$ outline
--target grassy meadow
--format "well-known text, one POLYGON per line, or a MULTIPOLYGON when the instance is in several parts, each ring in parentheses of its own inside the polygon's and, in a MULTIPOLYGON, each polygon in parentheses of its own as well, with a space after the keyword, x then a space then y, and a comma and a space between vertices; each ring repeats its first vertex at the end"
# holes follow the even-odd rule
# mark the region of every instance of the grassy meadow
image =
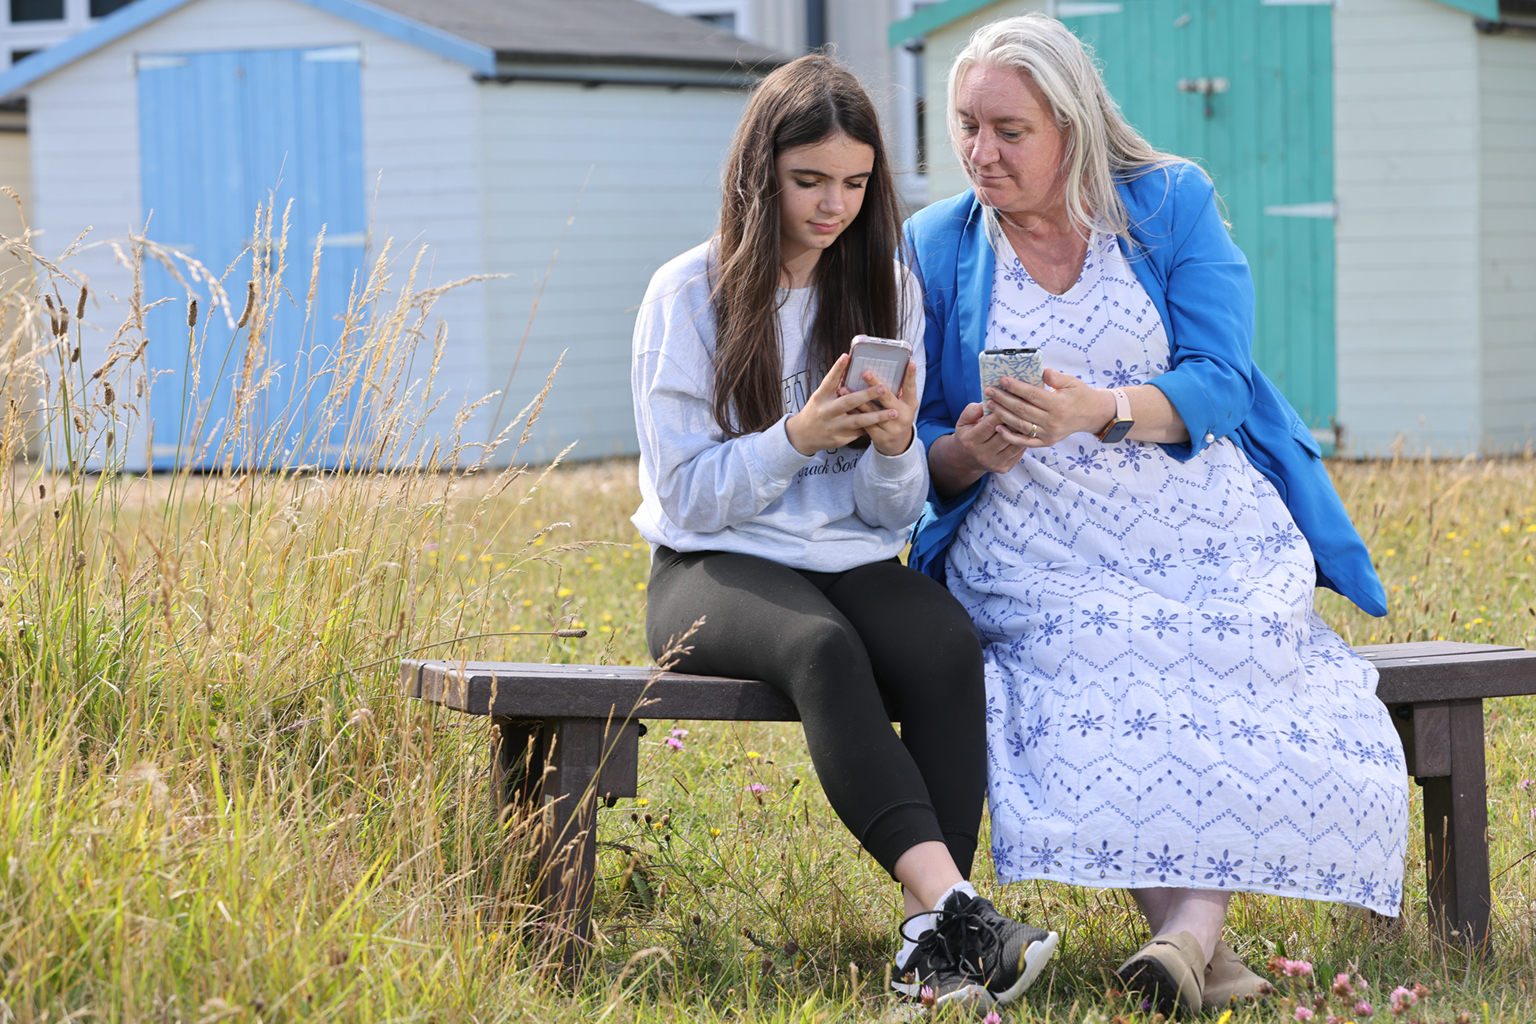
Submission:
MULTIPOLYGON (((580 977, 558 971, 529 904, 523 822, 498 825, 488 810, 486 724, 400 698, 396 673, 402 656, 642 663, 647 553, 627 519, 638 503, 634 463, 522 468, 515 451, 531 407, 494 454, 513 469, 484 469, 481 450, 423 437, 410 413, 431 404, 431 386, 402 369, 411 338, 431 347, 433 291, 414 288, 409 265, 384 255, 357 288, 333 387, 364 389, 371 414, 348 441, 378 464, 428 464, 426 473, 240 472, 232 460, 207 475, 97 473, 148 408, 141 326, 110 324, 115 365, 99 376, 75 354, 94 314, 67 271, 36 260, 36 277, 2 295, 0 355, 11 381, 28 372, 43 395, 51 471, 17 462, 0 506, 0 1021, 583 1021, 816 1022, 927 1017, 882 993, 900 907, 895 888, 830 814, 795 725, 655 722, 642 742, 640 796, 601 811, 595 946, 580 977)), ((1488 739, 1497 957, 1479 964, 1428 939, 1420 836, 1411 837, 1404 918, 1387 923, 1335 905, 1237 896, 1228 941, 1254 964, 1277 955, 1314 962, 1317 992, 1286 982, 1284 998, 1238 1012, 1232 1021, 1290 1021, 1342 971, 1370 980, 1375 1016, 1389 1017, 1390 990, 1417 982, 1432 990, 1403 1020, 1536 1020, 1536 807, 1536 701, 1490 702, 1488 739)), ((1322 594, 1321 611, 1355 643, 1441 637, 1536 646, 1536 461, 1333 463, 1334 477, 1376 555, 1394 610, 1380 621, 1322 594)), ((1146 1015, 1107 989, 1102 974, 1142 942, 1138 921, 1125 894, 1029 883, 998 890, 981 855, 977 885, 1006 911, 1063 932, 1063 950, 1028 999, 1002 1013, 1007 1021, 1129 1022, 1146 1015)), ((250 351, 261 351, 266 311, 282 298, 281 267, 264 260, 240 323, 250 351)), ((29 425, 11 404, 2 438, 11 451, 29 425)), ((267 442, 250 418, 234 417, 246 452, 267 442)), ((259 365, 240 386, 260 390, 259 365)))

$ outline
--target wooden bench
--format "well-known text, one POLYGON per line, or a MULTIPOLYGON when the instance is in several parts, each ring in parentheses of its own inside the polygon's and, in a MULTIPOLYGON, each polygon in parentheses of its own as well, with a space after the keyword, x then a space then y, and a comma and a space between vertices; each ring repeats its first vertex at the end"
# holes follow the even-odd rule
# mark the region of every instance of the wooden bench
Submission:
MULTIPOLYGON (((491 806, 500 815, 515 807, 543 811, 541 900, 579 946, 588 935, 596 856, 595 801, 637 796, 638 744, 644 720, 799 721, 795 706, 765 682, 654 672, 641 667, 406 660, 400 673, 407 696, 491 719, 491 806)), ((1489 948, 1490 883, 1482 700, 1488 698, 1536 693, 1536 651, 1500 646, 1436 641, 1355 648, 1380 669, 1378 696, 1388 708, 1404 744, 1408 771, 1422 788, 1430 920, 1441 936, 1482 952, 1489 948)))

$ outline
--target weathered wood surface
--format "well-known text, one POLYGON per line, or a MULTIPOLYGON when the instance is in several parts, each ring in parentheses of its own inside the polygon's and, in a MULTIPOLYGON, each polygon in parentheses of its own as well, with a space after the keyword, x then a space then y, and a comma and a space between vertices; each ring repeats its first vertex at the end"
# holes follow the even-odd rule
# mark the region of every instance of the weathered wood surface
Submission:
POLYGON ((767 683, 664 672, 651 681, 652 670, 641 666, 605 666, 483 662, 405 661, 402 665, 402 683, 407 695, 471 714, 513 718, 610 717, 660 720, 799 721, 798 713, 790 700, 767 683))
POLYGON ((1536 652, 1515 647, 1442 641, 1355 647, 1355 652, 1373 662, 1381 673, 1376 695, 1386 704, 1485 698, 1530 694, 1536 691, 1536 652))
MULTIPOLYGON (((407 695, 472 714, 517 718, 573 717, 749 721, 799 721, 794 705, 769 683, 662 672, 652 681, 650 668, 639 666, 554 665, 502 662, 407 661, 402 663, 402 683, 407 695)), ((1536 693, 1536 652, 1512 647, 1433 641, 1420 643, 1357 647, 1356 652, 1375 663, 1380 673, 1377 695, 1388 705, 1536 693)))

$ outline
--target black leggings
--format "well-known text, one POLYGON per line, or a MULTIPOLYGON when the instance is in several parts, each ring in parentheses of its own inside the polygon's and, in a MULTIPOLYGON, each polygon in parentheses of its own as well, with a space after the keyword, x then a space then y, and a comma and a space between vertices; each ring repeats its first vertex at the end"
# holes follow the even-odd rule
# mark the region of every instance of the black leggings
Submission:
POLYGON ((939 584, 893 559, 836 573, 795 570, 755 556, 722 552, 679 553, 661 546, 655 553, 648 591, 647 638, 653 657, 701 616, 707 621, 690 641, 693 650, 675 666, 680 672, 766 680, 792 699, 801 716, 812 761, 833 809, 862 845, 889 873, 903 853, 921 841, 944 841, 963 877, 969 877, 976 845, 985 780, 985 700, 980 646, 973 624, 958 602, 939 584), (902 724, 899 740, 891 725, 892 716, 902 724))

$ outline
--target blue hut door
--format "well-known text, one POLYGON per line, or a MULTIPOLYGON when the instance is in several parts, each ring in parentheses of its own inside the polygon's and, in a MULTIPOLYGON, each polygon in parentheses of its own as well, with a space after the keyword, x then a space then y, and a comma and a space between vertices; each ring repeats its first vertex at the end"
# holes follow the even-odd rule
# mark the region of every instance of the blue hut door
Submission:
POLYGON ((348 460, 349 436, 359 430, 358 385, 332 371, 339 352, 360 342, 344 333, 349 297, 361 285, 367 237, 363 193, 359 49, 356 45, 310 49, 140 55, 138 65, 143 207, 150 238, 186 253, 225 281, 231 310, 208 309, 207 286, 200 287, 200 323, 192 340, 185 320, 187 289, 159 262, 145 261, 145 302, 168 296, 174 300, 153 308, 146 318, 151 384, 151 466, 221 467, 336 466, 348 460), (274 273, 280 255, 286 264, 282 288, 259 343, 248 350, 247 332, 234 327, 255 269, 274 273), (274 203, 272 246, 265 245, 256 226, 257 206, 274 203), (322 226, 326 237, 319 269, 311 283, 312 258, 322 226), (276 251, 285 210, 288 216, 286 252, 276 251))
POLYGON ((1332 440, 1327 427, 1336 407, 1332 79, 1332 8, 1328 0, 1057 0, 1056 9, 1064 24, 1095 48, 1107 84, 1126 116, 1155 147, 1197 160, 1212 175, 1235 239, 1251 264, 1257 293, 1255 359, 1317 433, 1332 440))

